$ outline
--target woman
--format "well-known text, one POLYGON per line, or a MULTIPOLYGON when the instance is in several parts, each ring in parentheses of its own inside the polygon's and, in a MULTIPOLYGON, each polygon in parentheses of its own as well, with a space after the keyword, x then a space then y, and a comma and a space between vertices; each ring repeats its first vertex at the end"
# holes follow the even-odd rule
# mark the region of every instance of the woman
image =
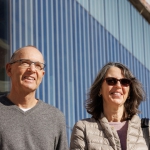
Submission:
POLYGON ((129 69, 120 63, 108 63, 100 71, 91 87, 89 94, 89 98, 86 102, 86 108, 88 113, 92 115, 92 118, 90 118, 78 121, 74 126, 71 138, 70 150, 78 150, 76 149, 85 150, 148 150, 148 148, 145 140, 143 137, 143 133, 141 127, 141 120, 138 116, 138 107, 140 103, 144 100, 145 94, 141 84, 132 74, 129 69))

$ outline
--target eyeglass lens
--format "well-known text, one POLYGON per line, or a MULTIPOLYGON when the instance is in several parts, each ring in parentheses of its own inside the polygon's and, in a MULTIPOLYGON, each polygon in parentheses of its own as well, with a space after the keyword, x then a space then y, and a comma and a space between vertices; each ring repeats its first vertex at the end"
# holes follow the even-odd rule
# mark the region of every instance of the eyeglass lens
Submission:
POLYGON ((21 60, 16 60, 16 61, 9 63, 11 64, 15 64, 13 63, 19 62, 20 64, 20 66, 25 67, 29 67, 33 64, 34 64, 36 69, 40 70, 44 69, 45 66, 46 65, 40 62, 34 62, 30 60, 26 59, 19 59, 21 60))
POLYGON ((29 60, 20 60, 22 66, 27 67, 31 66, 31 64, 34 64, 36 68, 40 70, 44 68, 44 64, 43 64, 39 62, 33 62, 29 60))
POLYGON ((105 78, 106 81, 108 85, 116 85, 118 81, 120 81, 121 85, 125 86, 129 86, 131 82, 130 80, 125 78, 119 79, 111 77, 107 77, 109 78, 105 78))

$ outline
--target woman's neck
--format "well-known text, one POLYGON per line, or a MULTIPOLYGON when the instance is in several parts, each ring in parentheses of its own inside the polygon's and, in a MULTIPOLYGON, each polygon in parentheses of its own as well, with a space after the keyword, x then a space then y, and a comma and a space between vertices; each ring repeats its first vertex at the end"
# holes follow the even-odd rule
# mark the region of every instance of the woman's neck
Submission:
POLYGON ((120 107, 116 109, 110 109, 112 108, 106 109, 104 109, 104 112, 103 112, 105 116, 109 122, 121 122, 125 120, 124 117, 124 108, 122 107, 120 107))

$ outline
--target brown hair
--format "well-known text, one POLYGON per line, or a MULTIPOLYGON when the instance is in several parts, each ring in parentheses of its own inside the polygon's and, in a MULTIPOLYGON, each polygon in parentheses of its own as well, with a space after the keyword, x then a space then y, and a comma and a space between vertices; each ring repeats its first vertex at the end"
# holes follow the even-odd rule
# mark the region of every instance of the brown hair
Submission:
POLYGON ((103 101, 102 96, 99 96, 99 92, 102 86, 102 84, 106 75, 107 71, 113 66, 120 68, 122 71, 122 73, 125 77, 126 78, 131 80, 132 81, 130 85, 130 93, 129 97, 124 104, 126 116, 129 119, 131 119, 133 115, 134 115, 140 112, 139 111, 138 108, 140 103, 145 99, 145 93, 141 84, 133 75, 129 69, 121 63, 109 62, 101 69, 93 83, 88 94, 88 98, 89 97, 86 101, 85 106, 87 110, 88 113, 92 115, 95 119, 99 119, 100 116, 103 111, 103 101))

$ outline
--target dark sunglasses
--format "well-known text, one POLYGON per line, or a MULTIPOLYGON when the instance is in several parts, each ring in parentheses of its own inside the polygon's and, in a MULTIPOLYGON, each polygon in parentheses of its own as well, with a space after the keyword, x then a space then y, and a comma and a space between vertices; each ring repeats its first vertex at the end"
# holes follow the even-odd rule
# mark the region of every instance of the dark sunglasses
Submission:
POLYGON ((122 86, 129 86, 131 82, 131 80, 129 79, 124 78, 120 79, 119 79, 112 77, 109 77, 105 78, 106 82, 108 85, 112 85, 112 86, 117 84, 118 80, 120 82, 122 86))

